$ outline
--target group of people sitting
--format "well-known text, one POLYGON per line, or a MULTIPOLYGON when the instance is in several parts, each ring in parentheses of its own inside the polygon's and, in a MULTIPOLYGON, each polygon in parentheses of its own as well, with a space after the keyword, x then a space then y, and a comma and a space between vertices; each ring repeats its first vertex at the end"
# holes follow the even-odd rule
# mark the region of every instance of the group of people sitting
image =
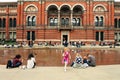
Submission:
POLYGON ((25 68, 31 69, 29 68, 34 68, 36 64, 36 61, 34 55, 32 53, 28 55, 27 63, 26 67, 25 65, 22 65, 23 61, 21 58, 21 56, 22 55, 18 54, 13 58, 14 59, 8 60, 6 67, 7 69, 12 68, 14 68, 22 66, 22 68, 26 69, 25 68))
POLYGON ((75 68, 87 68, 89 66, 95 67, 96 65, 96 61, 94 56, 90 54, 87 54, 87 56, 84 56, 82 59, 82 55, 81 57, 80 53, 76 53, 76 55, 75 59, 72 63, 71 66, 75 68))

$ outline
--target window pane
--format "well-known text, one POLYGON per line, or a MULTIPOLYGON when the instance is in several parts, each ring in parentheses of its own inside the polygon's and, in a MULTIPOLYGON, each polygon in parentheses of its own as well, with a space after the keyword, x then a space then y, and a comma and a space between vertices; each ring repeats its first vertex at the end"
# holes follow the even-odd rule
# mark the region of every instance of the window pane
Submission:
POLYGON ((99 24, 99 18, 97 16, 95 19, 95 26, 98 26, 99 24))
POLYGON ((69 18, 66 18, 65 23, 67 25, 69 25, 69 18))
POLYGON ((50 17, 50 26, 53 26, 53 22, 54 22, 52 17, 51 19, 50 17))
POLYGON ((2 21, 0 17, 0 27, 2 27, 2 21))
POLYGON ((77 18, 77 26, 80 26, 80 18, 77 18))
POLYGON ((30 40, 30 31, 28 31, 27 34, 27 40, 30 40))
POLYGON ((119 29, 120 27, 120 18, 119 20, 119 29))
POLYGON ((114 19, 114 27, 117 28, 117 19, 114 19))
POLYGON ((35 40, 35 31, 32 31, 32 40, 35 40))
POLYGON ((33 26, 37 25, 35 24, 36 20, 36 17, 34 15, 32 18, 32 26, 33 26))
POLYGON ((65 25, 65 19, 63 17, 61 20, 61 25, 65 25))
POLYGON ((100 17, 100 26, 103 26, 103 17, 100 17))
POLYGON ((3 18, 3 26, 5 29, 6 25, 6 20, 7 19, 3 18))
POLYGON ((72 20, 72 25, 75 26, 76 26, 76 19, 74 17, 72 20))
POLYGON ((9 21, 9 27, 12 27, 12 18, 10 18, 9 21))
POLYGON ((54 23, 56 27, 58 23, 58 19, 56 18, 55 17, 54 22, 54 23))
POLYGON ((99 41, 99 32, 96 32, 96 41, 99 41))
POLYGON ((14 18, 13 25, 13 27, 16 27, 16 18, 14 18))
POLYGON ((104 37, 104 33, 102 31, 100 37, 101 39, 99 40, 103 41, 104 37))

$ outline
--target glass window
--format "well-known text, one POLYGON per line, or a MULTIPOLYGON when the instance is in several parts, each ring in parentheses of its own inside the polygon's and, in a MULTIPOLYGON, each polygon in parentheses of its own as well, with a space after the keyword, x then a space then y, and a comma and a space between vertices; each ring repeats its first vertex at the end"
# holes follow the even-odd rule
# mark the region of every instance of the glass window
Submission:
POLYGON ((101 33, 100 36, 100 40, 103 41, 104 37, 104 33, 103 32, 99 32, 101 33))
POLYGON ((54 23, 56 27, 58 23, 58 19, 56 18, 55 17, 54 22, 54 23))
POLYGON ((30 16, 28 16, 27 21, 28 26, 31 26, 31 23, 32 21, 30 16))
POLYGON ((100 17, 100 26, 103 26, 103 17, 100 17))
POLYGON ((75 26, 76 26, 76 18, 73 18, 72 21, 72 25, 75 26))
POLYGON ((27 40, 30 40, 30 31, 27 31, 27 40))
POLYGON ((3 24, 2 24, 5 29, 6 26, 6 20, 7 19, 3 18, 3 24))
POLYGON ((2 26, 2 19, 0 17, 0 29, 2 26))
POLYGON ((61 20, 61 25, 65 25, 65 19, 63 17, 61 20))
POLYGON ((50 18, 50 26, 53 26, 53 22, 54 22, 53 18, 50 18))
POLYGON ((76 21, 77 26, 80 26, 80 18, 77 18, 77 23, 76 21))
POLYGON ((9 36, 12 41, 13 37, 12 32, 9 32, 9 36))
POLYGON ((33 26, 37 25, 35 24, 36 20, 36 17, 34 15, 32 18, 32 26, 33 26))
POLYGON ((65 23, 67 25, 69 25, 69 18, 66 18, 65 23))
POLYGON ((13 27, 16 27, 16 18, 14 18, 13 23, 13 27))
POLYGON ((120 18, 119 20, 119 29, 120 27, 120 18))
POLYGON ((99 41, 99 32, 96 32, 96 41, 99 41))
POLYGON ((96 15, 95 22, 95 26, 98 26, 99 24, 99 19, 96 15))
POLYGON ((12 27, 12 18, 10 18, 9 21, 9 27, 12 27))
POLYGON ((13 39, 16 39, 16 32, 13 32, 13 39))
POLYGON ((114 19, 114 27, 117 28, 117 19, 114 19))

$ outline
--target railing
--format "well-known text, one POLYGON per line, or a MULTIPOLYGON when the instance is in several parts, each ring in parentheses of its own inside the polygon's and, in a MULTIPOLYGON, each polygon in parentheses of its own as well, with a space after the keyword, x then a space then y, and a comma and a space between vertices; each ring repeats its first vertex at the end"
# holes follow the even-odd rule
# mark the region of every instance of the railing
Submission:
POLYGON ((69 25, 60 25, 59 27, 58 25, 58 30, 72 30, 73 28, 73 26, 69 25))

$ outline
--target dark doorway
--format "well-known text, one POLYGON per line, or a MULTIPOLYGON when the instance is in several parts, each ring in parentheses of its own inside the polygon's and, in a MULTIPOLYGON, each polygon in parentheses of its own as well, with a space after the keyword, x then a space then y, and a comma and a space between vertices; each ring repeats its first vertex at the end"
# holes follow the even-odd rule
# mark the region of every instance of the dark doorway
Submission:
POLYGON ((63 41, 68 41, 68 35, 63 35, 63 41))
POLYGON ((68 35, 63 35, 63 45, 67 47, 68 45, 68 35))

